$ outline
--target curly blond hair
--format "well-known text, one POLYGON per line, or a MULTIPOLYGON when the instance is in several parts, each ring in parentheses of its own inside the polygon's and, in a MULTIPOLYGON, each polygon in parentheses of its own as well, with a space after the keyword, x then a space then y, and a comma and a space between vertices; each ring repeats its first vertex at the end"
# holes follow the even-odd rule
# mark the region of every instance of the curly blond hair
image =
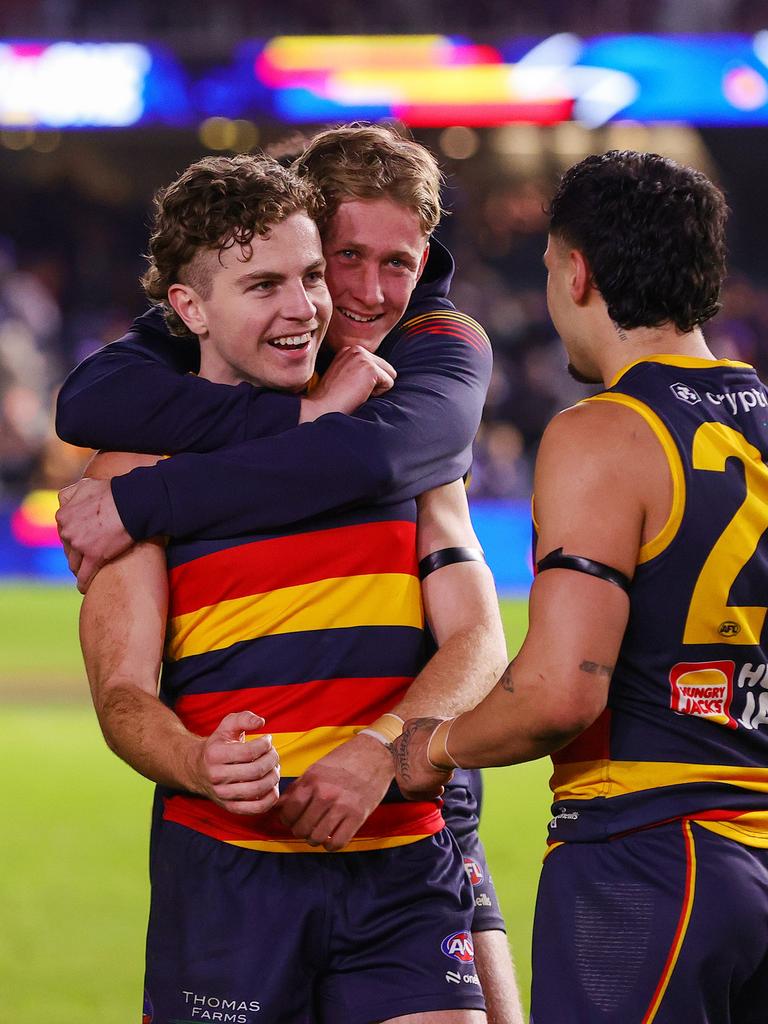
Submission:
POLYGON ((325 130, 314 136, 291 166, 303 179, 311 181, 320 191, 324 202, 318 221, 321 233, 344 199, 390 198, 413 210, 418 216, 424 233, 429 236, 438 225, 443 213, 440 198, 442 175, 436 159, 429 150, 415 141, 403 137, 391 126, 356 123, 325 130))
POLYGON ((156 192, 154 215, 147 257, 150 266, 140 280, 146 294, 152 302, 162 305, 169 329, 176 335, 189 335, 187 327, 168 302, 168 290, 175 283, 189 284, 204 298, 209 297, 212 279, 212 261, 197 258, 205 254, 219 254, 235 245, 242 246, 246 253, 254 236, 267 237, 270 227, 303 210, 316 220, 323 202, 311 180, 303 179, 271 158, 243 154, 230 157, 207 157, 191 165, 172 183, 156 192))

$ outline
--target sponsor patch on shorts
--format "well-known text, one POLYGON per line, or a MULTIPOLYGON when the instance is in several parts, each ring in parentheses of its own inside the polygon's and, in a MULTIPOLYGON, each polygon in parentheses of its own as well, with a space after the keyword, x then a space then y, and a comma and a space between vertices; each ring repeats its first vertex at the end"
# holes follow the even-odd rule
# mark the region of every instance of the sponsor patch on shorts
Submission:
POLYGON ((465 871, 470 881, 473 886, 479 886, 484 880, 484 874, 480 863, 476 860, 470 857, 463 857, 465 871))
POLYGON ((467 931, 457 932, 445 937, 442 941, 441 946, 441 951, 447 956, 463 963, 470 963, 474 961, 474 952, 473 941, 471 933, 467 931))

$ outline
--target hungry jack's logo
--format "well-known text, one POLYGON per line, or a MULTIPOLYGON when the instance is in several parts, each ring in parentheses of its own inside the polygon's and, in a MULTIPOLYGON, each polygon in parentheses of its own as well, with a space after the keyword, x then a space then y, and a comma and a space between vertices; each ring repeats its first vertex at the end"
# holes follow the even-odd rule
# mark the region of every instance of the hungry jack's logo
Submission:
POLYGON ((685 714, 706 719, 736 730, 737 724, 730 711, 733 692, 733 682, 735 665, 733 661, 719 661, 696 663, 678 663, 670 671, 669 678, 671 689, 670 708, 678 714, 685 714))

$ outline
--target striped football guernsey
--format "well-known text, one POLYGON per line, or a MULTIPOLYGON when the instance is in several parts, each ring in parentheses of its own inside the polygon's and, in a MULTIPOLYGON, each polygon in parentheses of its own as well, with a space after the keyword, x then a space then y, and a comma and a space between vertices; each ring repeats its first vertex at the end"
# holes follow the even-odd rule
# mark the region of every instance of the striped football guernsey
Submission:
POLYGON ((608 707, 592 727, 554 757, 554 802, 549 841, 597 840, 671 819, 686 818, 749 845, 768 846, 768 537, 768 396, 752 368, 742 363, 664 356, 631 364, 605 391, 586 401, 616 403, 636 411, 652 429, 666 453, 673 483, 672 510, 659 535, 643 545, 630 593, 631 615, 609 691, 608 707))
MULTIPOLYGON (((416 504, 412 502, 338 514, 295 526, 292 533, 170 543, 168 551, 170 594, 169 624, 160 695, 194 734, 210 735, 227 713, 249 709, 263 716, 281 760, 281 789, 330 751, 394 706, 425 662, 426 643, 416 552, 416 504)), ((292 836, 273 811, 257 816, 233 815, 203 797, 165 791, 164 817, 223 841, 250 849, 283 852, 320 852, 292 836)), ((408 803, 394 787, 345 850, 368 850, 407 844, 439 831, 444 824, 436 802, 408 803)))

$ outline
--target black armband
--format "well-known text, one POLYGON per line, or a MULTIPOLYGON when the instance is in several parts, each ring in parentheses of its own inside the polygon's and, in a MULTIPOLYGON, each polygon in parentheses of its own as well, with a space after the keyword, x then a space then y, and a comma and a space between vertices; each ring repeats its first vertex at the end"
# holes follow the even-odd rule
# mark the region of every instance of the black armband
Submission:
POLYGON ((536 563, 537 572, 558 568, 573 570, 597 577, 612 583, 629 594, 631 580, 623 573, 603 563, 588 558, 563 553, 563 547, 554 550, 536 563))
POLYGON ((455 563, 470 561, 477 561, 486 562, 485 555, 481 549, 468 547, 448 547, 431 553, 420 560, 419 565, 419 576, 422 581, 429 575, 444 566, 455 563))

